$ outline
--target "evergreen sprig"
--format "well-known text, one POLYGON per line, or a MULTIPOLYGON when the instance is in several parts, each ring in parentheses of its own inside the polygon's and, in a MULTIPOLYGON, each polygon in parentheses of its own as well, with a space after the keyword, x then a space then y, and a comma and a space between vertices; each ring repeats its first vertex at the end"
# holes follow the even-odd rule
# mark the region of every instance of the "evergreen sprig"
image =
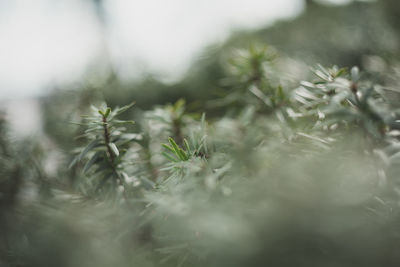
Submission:
POLYGON ((126 125, 135 123, 131 121, 120 120, 116 118, 135 104, 134 103, 120 108, 118 107, 113 110, 109 107, 104 106, 100 108, 92 107, 93 113, 91 116, 85 116, 82 125, 87 127, 84 134, 79 138, 85 138, 89 142, 84 148, 80 149, 79 153, 72 162, 70 166, 72 166, 79 162, 84 161, 83 173, 88 175, 92 178, 90 183, 95 191, 103 190, 112 187, 114 192, 118 187, 122 186, 122 190, 126 190, 126 184, 124 172, 124 158, 131 142, 139 138, 138 134, 130 134, 126 133, 126 125))

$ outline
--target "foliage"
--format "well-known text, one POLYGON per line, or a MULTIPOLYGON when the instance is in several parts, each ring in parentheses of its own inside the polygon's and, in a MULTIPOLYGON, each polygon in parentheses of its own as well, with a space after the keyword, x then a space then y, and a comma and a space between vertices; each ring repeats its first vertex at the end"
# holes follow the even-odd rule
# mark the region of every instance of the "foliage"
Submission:
MULTIPOLYGON (((397 266, 400 262, 396 247, 399 242, 399 182, 400 150, 398 122, 400 114, 392 96, 400 93, 382 84, 374 84, 373 73, 361 72, 356 66, 350 69, 318 66, 313 72, 317 79, 309 81, 287 82, 284 71, 274 65, 279 59, 272 48, 254 44, 247 50, 236 50, 227 61, 227 77, 220 81, 224 92, 220 99, 208 99, 207 104, 212 112, 216 106, 225 113, 207 118, 202 108, 193 114, 184 100, 162 106, 156 106, 151 110, 126 112, 133 104, 121 107, 92 106, 92 114, 77 122, 79 127, 65 124, 82 142, 71 150, 75 157, 67 171, 69 156, 58 162, 58 169, 52 176, 46 168, 46 152, 52 146, 45 143, 23 142, 16 144, 8 141, 7 132, 0 120, 1 207, 0 266, 238 266, 397 266), (139 122, 131 128, 133 121, 119 119, 125 116, 139 122), (71 175, 77 182, 72 185, 67 182, 71 175), (33 161, 25 154, 34 155, 33 161)), ((71 113, 80 114, 87 108, 78 109, 71 104, 71 113)))
POLYGON ((88 128, 82 136, 90 141, 84 148, 80 149, 79 153, 71 163, 71 168, 78 162, 87 159, 83 169, 84 173, 89 175, 91 178, 83 190, 88 190, 95 189, 95 191, 104 191, 104 188, 111 187, 111 193, 115 193, 118 188, 125 192, 127 182, 126 180, 125 165, 130 164, 126 162, 126 154, 128 150, 130 142, 141 138, 138 134, 127 134, 124 125, 135 123, 132 121, 126 121, 117 119, 118 116, 134 105, 133 104, 116 109, 112 111, 110 107, 105 106, 101 108, 92 107, 93 111, 93 115, 85 117, 83 123, 80 123, 88 128))

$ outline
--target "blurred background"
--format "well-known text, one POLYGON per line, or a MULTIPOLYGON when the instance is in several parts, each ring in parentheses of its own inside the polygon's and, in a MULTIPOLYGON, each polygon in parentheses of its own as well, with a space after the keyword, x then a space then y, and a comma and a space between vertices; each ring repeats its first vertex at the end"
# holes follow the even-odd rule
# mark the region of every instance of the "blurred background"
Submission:
POLYGON ((206 109, 206 101, 217 95, 224 73, 223 61, 225 54, 230 48, 247 47, 254 43, 268 44, 276 49, 287 72, 298 78, 304 78, 310 66, 320 63, 324 65, 357 66, 378 72, 385 71, 389 63, 393 65, 399 55, 400 41, 400 5, 397 0, 354 1, 348 0, 246 0, 171 0, 167 1, 153 0, 142 1, 122 0, 1 0, 0 5, 0 104, 16 135, 48 134, 56 139, 61 133, 56 123, 67 121, 65 113, 72 109, 100 98, 112 106, 123 105, 136 100, 138 109, 148 109, 155 105, 175 102, 178 98, 185 98, 193 109, 206 109))
POLYGON ((400 64, 400 0, 25 0, 0 0, 0 266, 55 267, 86 266, 267 266, 367 266, 399 266, 400 224, 400 102, 399 98, 400 64), (134 102, 134 108, 117 108, 134 102))

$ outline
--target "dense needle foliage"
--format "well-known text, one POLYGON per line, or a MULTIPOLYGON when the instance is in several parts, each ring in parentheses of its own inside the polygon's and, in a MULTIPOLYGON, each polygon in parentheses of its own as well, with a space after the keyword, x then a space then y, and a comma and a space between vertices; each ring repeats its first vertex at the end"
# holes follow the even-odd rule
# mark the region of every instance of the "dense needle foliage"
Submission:
MULTIPOLYGON (((293 80, 277 63, 278 55, 272 48, 253 44, 248 50, 236 50, 227 61, 226 78, 221 81, 221 95, 206 102, 207 109, 194 112, 184 100, 147 111, 135 111, 135 106, 109 107, 94 96, 90 116, 88 107, 66 103, 73 123, 63 125, 67 133, 76 132, 69 140, 76 148, 59 150, 61 155, 58 160, 48 154, 49 145, 30 141, 16 142, 8 137, 6 122, 0 116, 0 228, 0 266, 274 266, 399 266, 400 258, 397 250, 400 243, 399 169, 400 163, 400 111, 398 107, 399 92, 384 84, 376 84, 374 74, 384 81, 387 74, 394 81, 393 74, 360 72, 358 67, 346 68, 317 66, 308 81, 293 80), (56 170, 48 171, 48 164, 57 166, 56 170)), ((59 148, 69 147, 64 140, 59 142, 59 148)))

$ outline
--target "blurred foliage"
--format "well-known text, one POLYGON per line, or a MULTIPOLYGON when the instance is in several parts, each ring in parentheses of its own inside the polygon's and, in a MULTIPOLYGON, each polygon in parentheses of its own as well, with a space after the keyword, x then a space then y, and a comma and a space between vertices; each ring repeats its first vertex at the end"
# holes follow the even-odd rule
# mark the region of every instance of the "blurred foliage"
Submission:
POLYGON ((0 113, 0 266, 236 266, 399 266, 400 260, 397 248, 400 243, 400 128, 399 90, 400 68, 397 59, 397 33, 395 18, 386 20, 386 12, 396 12, 397 3, 353 3, 347 6, 325 6, 308 0, 309 6, 304 14, 290 22, 280 22, 270 28, 251 33, 237 33, 223 45, 210 48, 197 62, 182 81, 168 86, 150 77, 133 84, 121 83, 115 73, 97 83, 86 80, 69 91, 59 90, 42 99, 45 132, 49 138, 13 139, 4 116, 0 113), (322 62, 309 72, 305 68, 317 61, 322 62), (267 38, 274 46, 262 45, 267 38))
MULTIPOLYGON (((101 77, 102 83, 88 82, 98 78, 88 74, 87 80, 75 86, 84 94, 91 96, 98 95, 112 107, 136 101, 138 109, 149 110, 155 105, 173 103, 182 98, 186 100, 190 111, 195 111, 207 109, 208 117, 224 114, 223 110, 215 107, 211 109, 208 103, 210 99, 218 99, 226 92, 220 89, 225 87, 226 69, 226 61, 230 56, 232 48, 247 48, 258 43, 267 43, 273 47, 277 47, 282 55, 274 61, 275 70, 283 73, 280 83, 289 83, 308 78, 307 67, 317 63, 327 66, 334 64, 340 67, 351 66, 358 66, 362 69, 374 67, 379 74, 388 66, 399 60, 400 40, 400 34, 396 22, 397 15, 400 11, 400 5, 397 0, 361 1, 354 1, 347 5, 327 5, 311 0, 303 14, 291 20, 285 21, 279 21, 269 27, 251 32, 238 31, 222 44, 211 45, 199 54, 182 80, 171 83, 163 83, 151 74, 135 81, 128 82, 120 80, 117 73, 112 72, 106 77, 101 77)), ((47 119, 49 113, 45 112, 46 116, 46 128, 49 134, 60 136, 62 126, 57 122, 64 119, 66 109, 61 112, 56 112, 53 107, 55 117, 47 119)), ((76 96, 57 90, 51 95, 44 99, 46 112, 51 109, 57 98, 62 99, 65 103, 77 102, 76 96)), ((86 99, 83 95, 77 99, 86 99)))

